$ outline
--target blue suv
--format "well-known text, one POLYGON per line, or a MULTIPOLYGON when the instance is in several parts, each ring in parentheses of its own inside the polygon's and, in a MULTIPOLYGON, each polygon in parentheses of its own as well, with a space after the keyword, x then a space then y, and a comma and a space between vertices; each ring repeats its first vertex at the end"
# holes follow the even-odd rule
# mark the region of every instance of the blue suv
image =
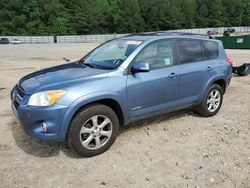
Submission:
POLYGON ((156 32, 154 33, 135 34, 112 40, 102 44, 78 61, 71 63, 57 66, 33 73, 22 78, 13 89, 11 93, 12 109, 15 115, 27 134, 43 140, 66 141, 73 150, 82 156, 89 157, 100 154, 108 150, 115 140, 119 132, 119 127, 138 120, 157 115, 192 107, 201 115, 207 117, 215 115, 219 110, 222 104, 224 94, 231 78, 232 65, 220 41, 203 36, 180 33, 168 33, 156 32))

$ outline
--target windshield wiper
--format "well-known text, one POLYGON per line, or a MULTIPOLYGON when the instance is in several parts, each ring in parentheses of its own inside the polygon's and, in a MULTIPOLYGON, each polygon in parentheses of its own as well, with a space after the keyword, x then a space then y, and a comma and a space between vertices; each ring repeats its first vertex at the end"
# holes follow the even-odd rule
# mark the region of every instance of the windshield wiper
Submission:
POLYGON ((80 61, 80 64, 82 64, 89 67, 93 68, 95 67, 91 64, 84 61, 80 61))

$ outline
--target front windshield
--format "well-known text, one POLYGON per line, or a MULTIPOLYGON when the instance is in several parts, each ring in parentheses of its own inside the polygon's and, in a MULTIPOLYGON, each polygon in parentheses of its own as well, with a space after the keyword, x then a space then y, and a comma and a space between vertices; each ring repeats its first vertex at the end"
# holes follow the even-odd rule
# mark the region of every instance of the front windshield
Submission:
POLYGON ((113 40, 109 42, 105 43, 97 48, 91 52, 86 56, 80 60, 80 63, 82 63, 90 66, 94 68, 105 69, 114 69, 120 66, 127 58, 142 42, 142 41, 135 40, 121 39, 116 39, 118 40, 113 40))

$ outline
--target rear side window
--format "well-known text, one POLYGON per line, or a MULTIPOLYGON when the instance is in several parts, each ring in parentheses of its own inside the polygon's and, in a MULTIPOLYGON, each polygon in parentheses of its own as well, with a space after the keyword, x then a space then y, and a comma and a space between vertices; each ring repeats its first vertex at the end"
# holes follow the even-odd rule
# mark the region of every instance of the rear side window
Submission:
POLYGON ((214 59, 218 58, 219 54, 219 46, 217 42, 211 41, 203 41, 204 49, 205 47, 206 54, 209 60, 210 59, 214 59))
POLYGON ((196 40, 192 39, 193 40, 187 39, 183 39, 179 40, 178 38, 177 43, 177 54, 179 62, 180 63, 182 64, 187 63, 200 61, 204 60, 203 50, 202 49, 201 42, 200 40, 196 40))

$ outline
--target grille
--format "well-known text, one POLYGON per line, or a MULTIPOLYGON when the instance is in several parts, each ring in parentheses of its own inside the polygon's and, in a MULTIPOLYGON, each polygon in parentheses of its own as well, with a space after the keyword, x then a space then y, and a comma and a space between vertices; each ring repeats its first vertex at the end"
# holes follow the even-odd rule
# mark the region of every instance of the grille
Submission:
POLYGON ((16 109, 18 109, 19 106, 25 94, 21 88, 20 90, 20 88, 17 84, 15 89, 17 94, 18 95, 15 95, 13 99, 13 103, 16 109))
POLYGON ((15 102, 13 103, 16 109, 18 109, 19 105, 17 101, 13 101, 15 102))
POLYGON ((24 94, 23 90, 21 90, 19 86, 16 87, 18 95, 22 98, 24 97, 25 93, 24 94))

